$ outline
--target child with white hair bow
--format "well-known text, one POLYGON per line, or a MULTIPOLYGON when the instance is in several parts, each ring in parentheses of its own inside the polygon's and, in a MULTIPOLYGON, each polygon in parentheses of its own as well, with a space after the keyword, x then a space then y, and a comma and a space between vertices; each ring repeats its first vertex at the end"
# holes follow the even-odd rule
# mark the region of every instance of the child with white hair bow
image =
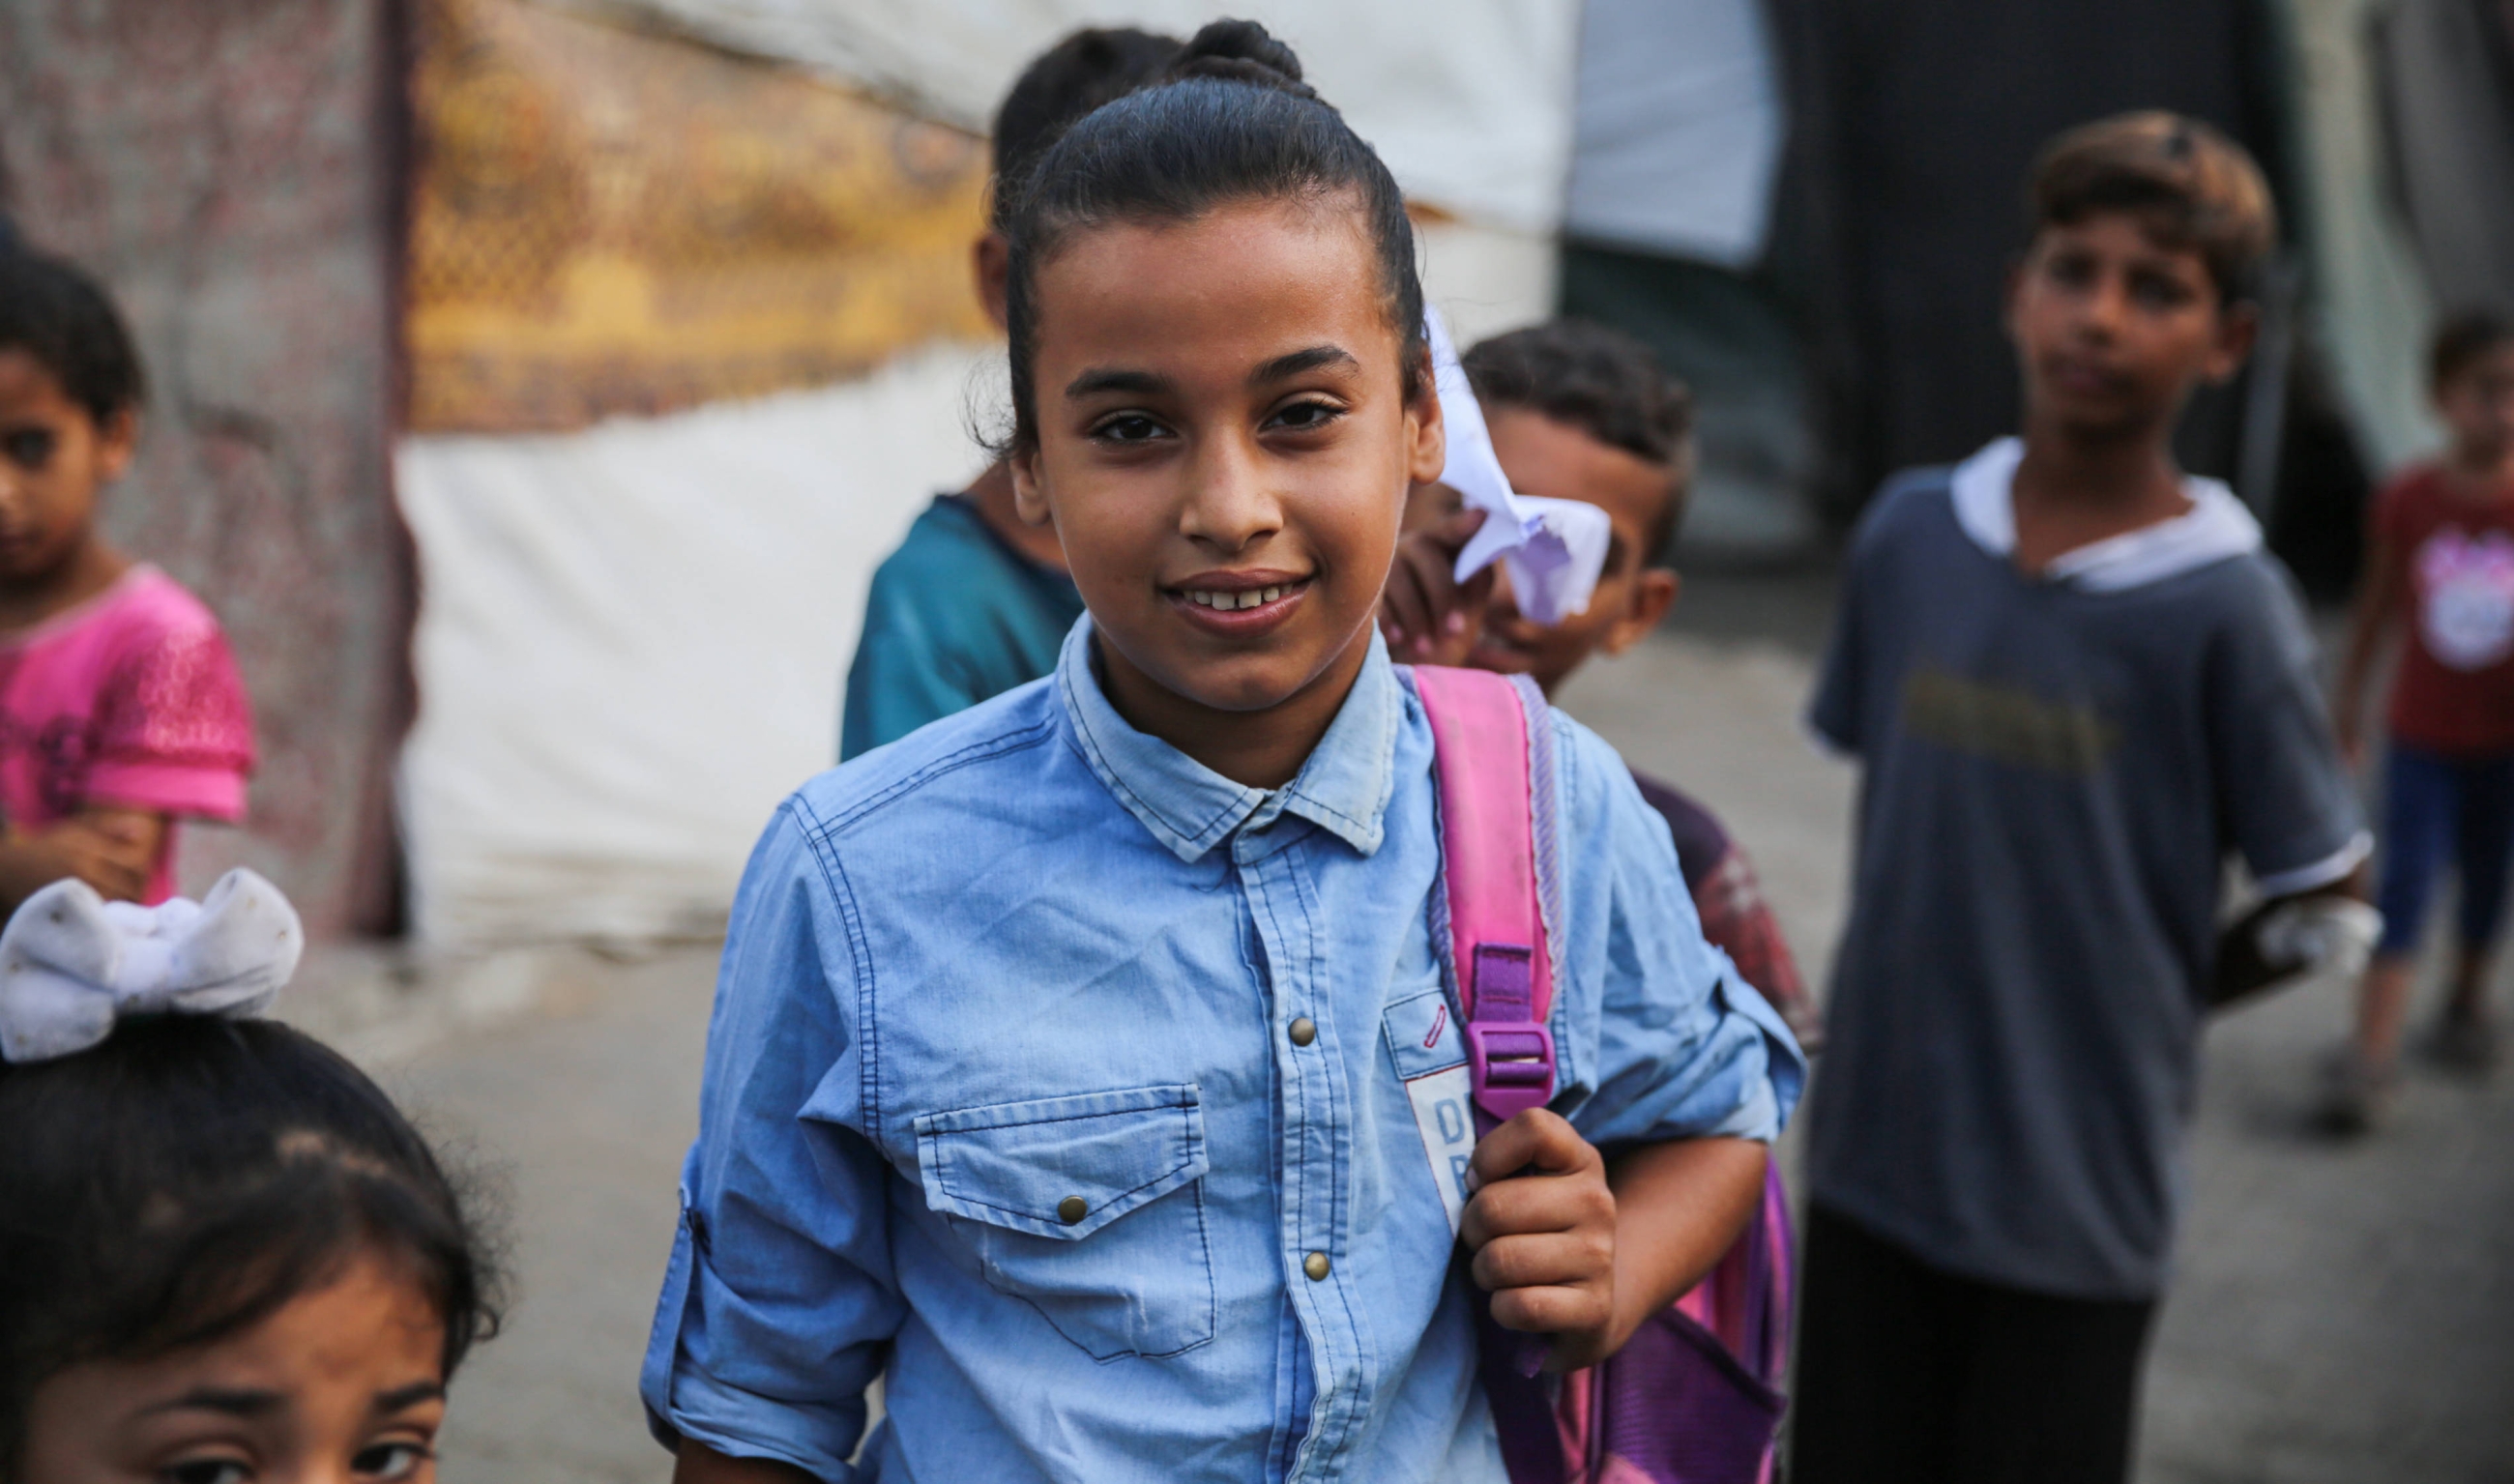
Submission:
POLYGON ((495 1276, 461 1198, 424 1141, 371 1079, 308 1036, 261 1016, 302 955, 304 931, 286 898, 258 874, 235 870, 199 902, 106 903, 85 882, 62 880, 31 896, 0 934, 0 1479, 28 1484, 110 1479, 429 1480, 450 1375, 472 1342, 495 1331, 495 1276))

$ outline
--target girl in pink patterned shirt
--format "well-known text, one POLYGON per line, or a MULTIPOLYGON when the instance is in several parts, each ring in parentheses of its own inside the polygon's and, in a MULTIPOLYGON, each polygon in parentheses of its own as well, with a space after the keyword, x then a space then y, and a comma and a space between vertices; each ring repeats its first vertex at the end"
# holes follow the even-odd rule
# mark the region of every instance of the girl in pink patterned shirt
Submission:
POLYGON ((94 523, 100 492, 127 470, 136 443, 142 372, 126 328, 101 289, 74 267, 29 252, 0 248, 0 916, 51 881, 77 876, 108 899, 154 903, 170 896, 177 822, 185 818, 240 820, 254 755, 251 715, 235 662, 215 617, 173 579, 113 549, 94 523))

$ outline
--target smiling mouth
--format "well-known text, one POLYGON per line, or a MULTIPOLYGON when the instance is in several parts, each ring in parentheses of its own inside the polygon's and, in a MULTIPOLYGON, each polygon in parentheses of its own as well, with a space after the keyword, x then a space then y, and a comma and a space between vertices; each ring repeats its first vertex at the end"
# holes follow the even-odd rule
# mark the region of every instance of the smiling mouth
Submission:
POLYGON ((1244 589, 1176 588, 1179 596, 1197 607, 1223 612, 1257 609, 1308 586, 1308 580, 1244 589))
POLYGON ((1168 600, 1191 622, 1216 634, 1249 639, 1271 630, 1298 609, 1314 580, 1311 576, 1287 580, 1275 573, 1260 573, 1233 582, 1219 574, 1165 589, 1168 600))

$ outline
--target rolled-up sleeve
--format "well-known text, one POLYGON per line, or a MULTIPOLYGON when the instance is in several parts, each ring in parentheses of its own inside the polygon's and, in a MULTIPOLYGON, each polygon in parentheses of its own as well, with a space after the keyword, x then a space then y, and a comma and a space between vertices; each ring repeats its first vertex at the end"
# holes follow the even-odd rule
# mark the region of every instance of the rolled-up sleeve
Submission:
POLYGON ((1798 1101, 1805 1070, 1804 1056, 1783 1021, 1723 955, 1705 941, 1664 821, 1643 800, 1619 757, 1585 728, 1558 719, 1566 794, 1564 843, 1574 859, 1567 902, 1571 980, 1600 986, 1591 1004, 1564 1007, 1574 1019, 1594 1018, 1594 1028, 1572 1024, 1576 1042, 1595 1046, 1590 1064, 1571 1067, 1584 1092, 1569 1117, 1588 1141, 1603 1146, 1702 1137, 1776 1138, 1798 1101))
POLYGON ((889 1168, 858 1128, 825 1110, 859 1105, 851 1022, 857 970, 822 862, 791 807, 781 811, 751 857, 732 916, 709 1037, 698 1139, 684 1164, 681 1215, 640 1382, 652 1431, 669 1447, 692 1438, 726 1456, 785 1461, 821 1479, 854 1479, 848 1461, 866 1430, 866 1390, 880 1372, 904 1309, 892 1271, 883 1205, 889 1168))

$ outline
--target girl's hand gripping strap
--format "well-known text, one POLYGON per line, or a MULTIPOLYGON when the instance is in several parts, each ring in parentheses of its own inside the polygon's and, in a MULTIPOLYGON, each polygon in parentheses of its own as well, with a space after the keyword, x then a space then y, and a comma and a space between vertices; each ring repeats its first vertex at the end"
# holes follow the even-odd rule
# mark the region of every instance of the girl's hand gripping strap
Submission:
POLYGON ((1472 1098, 1480 1110, 1496 1123, 1552 1101, 1557 1081, 1556 1048, 1548 1026, 1554 982, 1539 877, 1540 833, 1531 808, 1536 786, 1552 787, 1551 769, 1531 770, 1531 727, 1549 725, 1542 697, 1521 678, 1465 668, 1417 666, 1411 674, 1434 735, 1451 950, 1470 1060, 1472 1098))

